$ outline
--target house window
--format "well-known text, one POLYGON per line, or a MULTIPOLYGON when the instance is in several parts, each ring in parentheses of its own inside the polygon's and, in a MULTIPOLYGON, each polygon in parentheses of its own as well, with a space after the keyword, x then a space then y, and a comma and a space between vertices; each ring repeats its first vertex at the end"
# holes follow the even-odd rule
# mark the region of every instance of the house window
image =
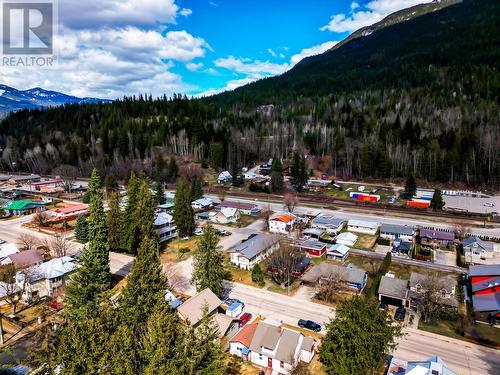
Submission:
POLYGON ((419 293, 421 292, 421 288, 420 284, 417 284, 416 287, 416 292, 419 293))
POLYGON ((283 368, 284 368, 284 362, 282 361, 280 361, 280 367, 283 368))

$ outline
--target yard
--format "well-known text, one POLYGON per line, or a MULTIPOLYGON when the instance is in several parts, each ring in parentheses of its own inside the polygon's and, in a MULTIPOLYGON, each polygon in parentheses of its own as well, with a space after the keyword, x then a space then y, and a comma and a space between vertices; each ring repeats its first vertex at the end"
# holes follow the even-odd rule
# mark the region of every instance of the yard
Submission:
POLYGON ((359 237, 358 238, 357 242, 354 244, 353 248, 372 251, 377 241, 378 236, 374 236, 365 234, 355 234, 359 237))
POLYGON ((330 189, 325 193, 331 196, 343 199, 350 199, 350 192, 358 192, 369 193, 380 196, 380 202, 387 202, 389 198, 395 197, 398 202, 397 194, 393 190, 388 188, 375 185, 366 185, 343 183, 339 183, 343 190, 334 189, 330 189), (358 190, 360 186, 364 186, 363 191, 358 190))
MULTIPOLYGON (((235 266, 229 263, 229 259, 228 262, 228 271, 230 272, 232 281, 255 287, 262 288, 263 286, 256 283, 252 281, 251 272, 251 270, 246 270, 235 266)), ((264 272, 265 268, 264 264, 260 264, 261 268, 264 272)))
POLYGON ((240 218, 236 223, 232 223, 224 224, 227 226, 239 228, 243 228, 248 226, 255 222, 255 221, 259 220, 259 216, 241 215, 240 214, 240 218))
POLYGON ((160 257, 161 263, 178 262, 183 261, 192 255, 197 249, 197 245, 199 238, 198 236, 193 236, 188 239, 184 240, 181 238, 174 239, 170 241, 166 244, 162 246, 162 251, 160 257))

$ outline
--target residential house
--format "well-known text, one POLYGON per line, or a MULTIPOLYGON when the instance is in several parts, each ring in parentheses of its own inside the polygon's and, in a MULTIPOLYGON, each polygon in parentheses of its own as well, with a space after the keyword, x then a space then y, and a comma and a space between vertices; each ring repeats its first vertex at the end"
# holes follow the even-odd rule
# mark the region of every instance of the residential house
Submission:
POLYGON ((4 262, 9 256, 14 254, 19 253, 19 250, 15 244, 11 243, 5 243, 0 245, 0 263, 1 261, 3 265, 5 263, 4 262))
POLYGON ((26 250, 19 252, 13 253, 0 260, 1 265, 13 264, 14 268, 18 270, 22 269, 41 264, 43 261, 43 257, 38 249, 29 249, 31 250, 26 250))
POLYGON ((313 284, 330 282, 334 276, 339 276, 344 288, 352 291, 361 292, 365 288, 368 279, 367 272, 352 266, 344 266, 327 263, 322 263, 312 267, 300 279, 306 283, 313 284))
POLYGON ((320 257, 326 254, 327 248, 327 244, 321 242, 310 240, 300 240, 302 241, 293 242, 291 245, 294 247, 298 248, 303 251, 307 252, 308 255, 312 257, 320 257))
POLYGON ((238 209, 241 214, 244 215, 255 216, 259 215, 262 211, 261 207, 253 203, 242 202, 225 200, 220 204, 220 208, 233 208, 238 209))
POLYGON ((340 232, 344 228, 346 221, 345 219, 337 218, 333 216, 327 215, 320 215, 312 220, 311 224, 311 228, 320 229, 326 231, 331 234, 336 234, 340 232))
POLYGON ((300 360, 310 364, 315 352, 316 342, 312 338, 303 336, 300 332, 263 322, 246 325, 234 338, 229 341, 230 349, 230 354, 238 356, 251 362, 256 365, 266 369, 267 373, 274 375, 283 374, 288 375, 300 360))
POLYGON ((430 229, 420 228, 419 233, 421 245, 424 247, 436 248, 439 247, 449 247, 453 245, 455 238, 454 232, 448 231, 430 229))
POLYGON ((257 178, 257 174, 256 173, 251 171, 248 171, 244 173, 244 179, 247 180, 252 180, 256 178, 257 178))
POLYGON ((174 204, 175 203, 171 203, 167 202, 168 203, 161 204, 157 206, 157 210, 158 212, 162 212, 170 214, 173 212, 174 204))
MULTIPOLYGON (((440 302, 443 306, 455 308, 458 307, 458 302, 455 296, 455 292, 457 284, 457 280, 455 276, 440 277, 440 302)), ((416 272, 412 272, 410 276, 409 284, 410 292, 410 298, 414 300, 418 299, 421 294, 422 293, 426 292, 426 288, 427 282, 426 280, 427 276, 416 272)))
POLYGON ((343 244, 338 243, 331 245, 327 250, 327 259, 330 260, 338 261, 343 263, 347 259, 349 254, 350 249, 351 248, 343 244))
POLYGON ((209 198, 201 198, 194 201, 193 201, 191 205, 193 209, 198 210, 205 210, 211 208, 213 205, 213 200, 209 198))
POLYGON ((418 188, 416 189, 415 198, 419 199, 430 200, 428 201, 432 200, 435 191, 434 189, 430 189, 418 188))
POLYGON ((232 181, 232 176, 228 171, 224 171, 220 173, 217 180, 219 184, 223 184, 232 181))
POLYGON ((239 210, 235 208, 230 208, 224 207, 217 211, 213 211, 209 212, 209 221, 220 224, 236 223, 240 218, 240 214, 239 210))
POLYGON ((500 264, 495 264, 493 265, 471 265, 469 268, 469 276, 471 288, 470 293, 472 296, 472 305, 475 317, 476 320, 489 323, 488 324, 500 324, 500 264))
POLYGON ((174 223, 173 216, 169 214, 164 212, 159 212, 156 216, 154 223, 155 228, 158 238, 160 244, 177 237, 178 233, 177 234, 177 229, 174 223))
POLYGON ((238 267, 249 270, 272 253, 276 249, 279 247, 279 238, 277 235, 267 234, 257 234, 257 235, 237 245, 230 250, 230 261, 238 267))
POLYGON ((232 337, 239 330, 239 324, 238 320, 226 315, 221 307, 222 302, 211 290, 207 288, 184 302, 184 303, 177 307, 177 312, 180 318, 191 326, 196 327, 200 322, 203 317, 204 309, 207 308, 208 314, 214 316, 214 321, 216 322, 219 335, 219 337, 232 337))
POLYGON ((361 233, 370 235, 374 235, 378 232, 379 224, 375 222, 366 221, 360 220, 356 220, 352 219, 348 221, 348 230, 351 232, 361 233))
MULTIPOLYGON (((311 263, 311 258, 305 256, 301 259, 297 260, 296 264, 293 267, 291 271, 291 276, 298 278, 302 277, 303 274, 308 270, 311 263)), ((288 270, 279 269, 277 265, 271 264, 268 267, 268 272, 271 273, 279 273, 288 272, 288 270)))
POLYGON ((75 205, 70 205, 66 207, 62 208, 58 208, 54 210, 56 217, 61 218, 75 217, 81 215, 87 215, 89 206, 86 204, 77 204, 75 205))
POLYGON ((471 263, 475 262, 482 260, 489 259, 493 258, 494 252, 494 243, 484 241, 476 237, 472 236, 464 239, 463 246, 464 258, 466 262, 471 263))
POLYGON ((380 237, 385 239, 392 240, 399 239, 409 241, 413 240, 414 231, 414 227, 403 225, 386 224, 382 223, 380 227, 380 237))
POLYGON ((303 237, 306 239, 312 238, 318 240, 322 237, 321 236, 326 232, 324 230, 316 228, 306 228, 302 233, 303 237))
POLYGON ((344 232, 339 234, 336 238, 336 243, 338 244, 342 244, 351 247, 357 242, 358 236, 352 233, 348 232, 344 232))
POLYGON ((399 359, 396 357, 391 357, 387 371, 387 375, 459 375, 450 369, 439 356, 434 356, 424 361, 406 361, 399 359))
POLYGON ((307 184, 308 188, 310 191, 319 192, 328 190, 328 189, 330 186, 330 181, 318 180, 309 180, 307 184))
POLYGON ((37 201, 23 199, 14 201, 4 209, 11 215, 18 216, 28 215, 35 212, 39 209, 43 211, 47 208, 45 202, 37 201))
POLYGON ((409 286, 409 280, 401 279, 385 275, 381 278, 378 290, 379 300, 380 302, 388 305, 397 306, 402 306, 408 308, 410 307, 409 286))
POLYGON ((412 242, 405 241, 401 239, 398 238, 393 241, 391 251, 393 254, 400 255, 409 256, 412 248, 413 246, 412 242))
POLYGON ((309 223, 316 218, 321 214, 321 210, 317 209, 309 209, 300 215, 304 222, 309 223))
POLYGON ((291 213, 279 213, 272 215, 269 219, 269 231, 271 232, 283 234, 287 235, 293 230, 296 223, 297 217, 291 213))
POLYGON ((9 176, 9 178, 8 182, 14 184, 18 185, 19 184, 27 184, 31 183, 38 182, 41 180, 40 176, 36 174, 32 174, 28 175, 13 175, 9 176))
POLYGON ((28 300, 35 300, 42 297, 55 295, 57 292, 62 290, 69 280, 71 273, 73 272, 79 267, 73 257, 66 256, 59 258, 54 258, 48 261, 29 268, 26 276, 25 273, 18 273, 16 277, 19 284, 20 283, 24 282, 24 277, 28 277, 29 279, 24 294, 24 298, 28 300))

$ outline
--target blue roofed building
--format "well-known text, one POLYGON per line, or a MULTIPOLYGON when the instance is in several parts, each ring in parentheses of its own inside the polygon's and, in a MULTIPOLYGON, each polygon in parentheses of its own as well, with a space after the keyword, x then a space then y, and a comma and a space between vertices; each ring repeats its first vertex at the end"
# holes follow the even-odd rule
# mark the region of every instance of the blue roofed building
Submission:
POLYGON ((404 361, 394 357, 392 357, 388 368, 387 375, 458 375, 458 373, 450 369, 439 356, 434 356, 424 361, 404 361))

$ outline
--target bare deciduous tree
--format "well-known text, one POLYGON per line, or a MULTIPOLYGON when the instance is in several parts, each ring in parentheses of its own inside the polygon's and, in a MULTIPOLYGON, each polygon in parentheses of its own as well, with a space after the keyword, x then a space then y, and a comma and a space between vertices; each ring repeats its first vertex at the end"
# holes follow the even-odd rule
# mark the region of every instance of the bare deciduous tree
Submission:
POLYGON ((342 267, 338 266, 338 267, 332 269, 327 276, 322 278, 319 283, 317 292, 316 297, 321 300, 330 303, 336 302, 338 296, 338 292, 344 289, 344 282, 346 275, 346 270, 342 267))
POLYGON ((32 223, 39 228, 39 230, 46 224, 49 218, 49 216, 47 212, 42 210, 43 209, 37 209, 33 218, 32 223))
POLYGON ((40 246, 47 250, 51 257, 58 258, 63 257, 71 253, 75 246, 75 244, 71 241, 63 234, 56 233, 53 237, 47 238, 41 241, 40 246))
POLYGON ((274 251, 268 258, 266 262, 269 270, 273 279, 277 284, 290 283, 294 280, 293 272, 296 266, 301 262, 304 257, 303 253, 297 248, 293 247, 286 243, 282 243, 279 248, 274 251))
POLYGON ((443 292, 445 286, 445 282, 442 277, 435 273, 429 273, 422 276, 414 287, 416 289, 414 301, 418 312, 426 323, 429 323, 436 313, 442 306, 443 292))
POLYGON ((37 240, 33 235, 25 233, 21 233, 19 237, 19 241, 22 245, 24 250, 30 250, 37 244, 37 240))
POLYGON ((76 167, 69 165, 60 165, 53 170, 51 174, 57 175, 62 180, 65 191, 71 193, 73 185, 76 180, 78 176, 78 170, 76 167))
POLYGON ((293 213, 299 202, 298 197, 296 193, 287 192, 284 196, 284 204, 286 207, 289 213, 293 213))
POLYGON ((5 299, 10 306, 11 306, 12 314, 16 314, 18 305, 30 282, 35 277, 36 271, 34 268, 27 268, 20 271, 17 271, 14 264, 8 264, 0 267, 0 289, 5 295, 5 299))
POLYGON ((463 241, 466 235, 466 234, 470 233, 470 228, 462 221, 455 221, 457 222, 453 223, 453 229, 457 238, 461 241, 463 241))

